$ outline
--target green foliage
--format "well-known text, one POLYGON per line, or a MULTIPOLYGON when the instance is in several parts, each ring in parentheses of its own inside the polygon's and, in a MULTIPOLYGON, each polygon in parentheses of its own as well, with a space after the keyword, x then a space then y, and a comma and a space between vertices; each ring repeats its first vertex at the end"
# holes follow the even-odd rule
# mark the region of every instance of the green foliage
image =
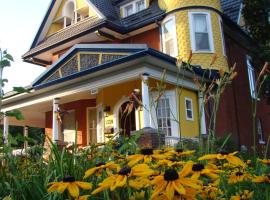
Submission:
POLYGON ((245 19, 245 25, 250 34, 256 43, 257 46, 252 50, 254 50, 254 54, 257 58, 257 62, 261 65, 263 65, 265 61, 270 61, 270 24, 269 20, 270 12, 270 1, 268 0, 243 0, 243 4, 244 4, 242 12, 245 19))

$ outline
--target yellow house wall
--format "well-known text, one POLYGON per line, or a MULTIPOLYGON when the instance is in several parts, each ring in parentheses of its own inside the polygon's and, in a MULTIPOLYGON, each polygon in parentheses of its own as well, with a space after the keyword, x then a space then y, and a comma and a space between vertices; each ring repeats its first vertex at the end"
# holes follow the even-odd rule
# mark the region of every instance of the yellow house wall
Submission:
MULTIPOLYGON (((227 69, 228 65, 227 62, 227 58, 224 56, 223 51, 222 42, 222 38, 219 19, 219 15, 215 12, 208 10, 200 10, 196 9, 192 10, 193 9, 189 10, 181 11, 175 13, 176 21, 176 25, 177 37, 179 57, 186 61, 189 57, 191 49, 191 39, 190 32, 189 17, 188 13, 191 12, 209 12, 211 15, 212 30, 213 34, 214 52, 217 56, 217 60, 211 68, 219 69, 222 68, 227 69)), ((203 66, 201 67, 205 68, 210 68, 210 64, 212 60, 214 54, 212 53, 193 53, 192 57, 191 64, 203 66)))
POLYGON ((197 94, 195 91, 191 91, 186 89, 178 89, 179 106, 180 110, 179 114, 180 128, 181 136, 184 137, 190 138, 191 137, 198 137, 199 135, 199 115, 198 98, 197 94), (193 108, 194 120, 192 121, 186 119, 186 113, 185 102, 185 98, 189 98, 192 99, 193 108))
POLYGON ((168 12, 175 9, 184 7, 193 6, 206 6, 211 7, 216 9, 221 10, 221 7, 220 0, 177 0, 159 0, 158 2, 161 9, 163 9, 167 11, 168 12))

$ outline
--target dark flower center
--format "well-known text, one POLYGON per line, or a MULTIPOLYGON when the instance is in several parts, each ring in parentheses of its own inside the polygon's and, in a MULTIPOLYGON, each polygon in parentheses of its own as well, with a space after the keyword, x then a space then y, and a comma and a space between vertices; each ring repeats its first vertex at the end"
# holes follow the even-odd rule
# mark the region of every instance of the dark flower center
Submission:
POLYGON ((228 155, 230 153, 226 152, 228 151, 222 150, 218 152, 222 155, 228 155))
POLYGON ((169 169, 165 171, 164 178, 166 181, 173 181, 178 179, 179 177, 179 176, 176 170, 174 169, 169 169))
POLYGON ((131 168, 126 166, 126 167, 121 168, 119 172, 117 173, 120 175, 127 175, 131 172, 131 168))
POLYGON ((66 176, 63 178, 63 182, 75 182, 75 177, 71 176, 66 176))
POLYGON ((185 150, 182 149, 176 149, 176 152, 181 153, 185 150))
POLYGON ((101 163, 97 163, 96 166, 97 167, 99 167, 106 164, 105 162, 99 162, 101 163))
POLYGON ((201 171, 205 168, 203 164, 193 164, 192 169, 192 171, 201 171))
POLYGON ((236 176, 242 176, 243 174, 243 173, 238 171, 238 172, 235 173, 236 176))
POLYGON ((141 154, 146 155, 153 155, 153 149, 149 148, 144 148, 146 149, 141 149, 141 154))

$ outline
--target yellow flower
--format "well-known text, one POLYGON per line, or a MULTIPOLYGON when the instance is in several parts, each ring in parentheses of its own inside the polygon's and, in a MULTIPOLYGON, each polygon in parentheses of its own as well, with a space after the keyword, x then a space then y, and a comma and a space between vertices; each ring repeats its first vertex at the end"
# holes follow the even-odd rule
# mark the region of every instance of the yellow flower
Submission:
POLYGON ((248 200, 252 198, 254 193, 253 191, 251 192, 247 190, 243 190, 245 191, 239 192, 241 193, 234 196, 232 196, 230 200, 248 200))
POLYGON ((150 182, 149 178, 141 177, 137 177, 137 178, 129 180, 129 186, 137 190, 139 190, 143 188, 146 188, 150 186, 150 182))
POLYGON ((151 199, 163 194, 169 199, 167 200, 173 200, 176 194, 180 195, 184 195, 187 194, 187 188, 191 188, 199 190, 201 187, 201 181, 188 178, 184 178, 186 177, 180 172, 179 174, 175 169, 169 169, 165 171, 164 175, 160 175, 155 177, 151 182, 152 185, 154 185, 154 190, 152 194, 151 199))
POLYGON ((52 192, 57 191, 60 193, 62 193, 67 189, 71 197, 72 196, 74 198, 78 198, 79 196, 79 188, 86 190, 90 190, 92 188, 92 184, 87 182, 85 182, 75 181, 75 178, 73 177, 68 176, 64 178, 62 182, 53 182, 49 183, 48 193, 52 192))
POLYGON ((169 160, 165 159, 163 160, 159 160, 156 164, 152 165, 153 168, 166 167, 166 166, 169 167, 175 167, 182 166, 186 163, 183 161, 179 161, 172 159, 169 160))
POLYGON ((218 173, 222 171, 220 169, 219 171, 215 165, 209 165, 211 164, 204 166, 203 164, 197 163, 193 163, 192 161, 188 161, 186 165, 184 167, 182 171, 182 173, 186 176, 190 174, 192 174, 191 178, 194 179, 199 179, 201 175, 202 176, 206 176, 214 180, 218 179, 219 177, 218 173))
POLYGON ((203 186, 202 192, 201 193, 202 199, 207 200, 216 200, 218 196, 218 195, 222 195, 223 194, 221 190, 215 185, 211 184, 210 184, 206 186, 203 186))
POLYGON ((204 160, 226 160, 230 163, 236 166, 246 167, 244 166, 246 166, 244 162, 239 158, 236 156, 234 155, 238 153, 237 151, 233 153, 228 153, 223 151, 217 154, 211 154, 205 155, 201 157, 198 159, 199 161, 204 160))
POLYGON ((164 158, 168 157, 164 154, 154 154, 153 149, 142 149, 141 152, 141 154, 137 154, 128 156, 127 160, 129 161, 128 164, 130 167, 135 165, 136 164, 141 161, 144 161, 144 163, 148 163, 152 162, 152 160, 166 159, 164 158))
POLYGON ((185 151, 182 149, 175 149, 172 153, 175 155, 180 157, 193 155, 195 152, 195 150, 189 150, 185 151))
POLYGON ((237 170, 237 171, 232 172, 228 179, 228 183, 230 184, 234 184, 240 182, 246 181, 250 179, 251 179, 251 177, 248 173, 240 171, 241 170, 237 170))
POLYGON ((99 175, 102 171, 103 170, 108 169, 112 169, 116 170, 119 169, 119 165, 116 164, 112 162, 107 162, 109 163, 100 163, 96 165, 96 167, 91 168, 86 171, 84 176, 83 178, 85 179, 97 172, 99 175))
MULTIPOLYGON (((198 191, 197 193, 196 189, 190 188, 186 188, 186 192, 185 194, 181 194, 180 196, 180 194, 176 192, 176 193, 173 198, 173 200, 197 200, 197 196, 196 198, 198 191)), ((155 197, 151 198, 151 200, 169 200, 167 196, 164 193, 160 195, 155 197)))
POLYGON ((139 164, 131 168, 129 167, 124 167, 117 173, 119 174, 114 174, 103 180, 103 182, 99 183, 99 187, 92 192, 92 195, 96 194, 110 188, 111 191, 113 191, 118 187, 123 187, 127 185, 127 181, 129 181, 128 179, 132 177, 147 177, 153 174, 155 172, 151 169, 150 169, 148 165, 144 164, 139 164))
POLYGON ((252 182, 259 183, 270 183, 270 179, 269 176, 263 175, 261 176, 255 176, 252 181, 252 182))

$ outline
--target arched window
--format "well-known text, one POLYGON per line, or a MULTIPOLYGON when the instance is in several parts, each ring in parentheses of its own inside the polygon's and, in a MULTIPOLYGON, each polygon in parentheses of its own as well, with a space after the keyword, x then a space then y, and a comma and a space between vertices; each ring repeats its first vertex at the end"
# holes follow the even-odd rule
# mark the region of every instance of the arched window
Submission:
POLYGON ((76 9, 75 2, 72 0, 70 0, 66 2, 63 8, 63 12, 62 14, 64 18, 64 27, 67 27, 74 23, 75 23, 76 16, 75 7, 76 9))

